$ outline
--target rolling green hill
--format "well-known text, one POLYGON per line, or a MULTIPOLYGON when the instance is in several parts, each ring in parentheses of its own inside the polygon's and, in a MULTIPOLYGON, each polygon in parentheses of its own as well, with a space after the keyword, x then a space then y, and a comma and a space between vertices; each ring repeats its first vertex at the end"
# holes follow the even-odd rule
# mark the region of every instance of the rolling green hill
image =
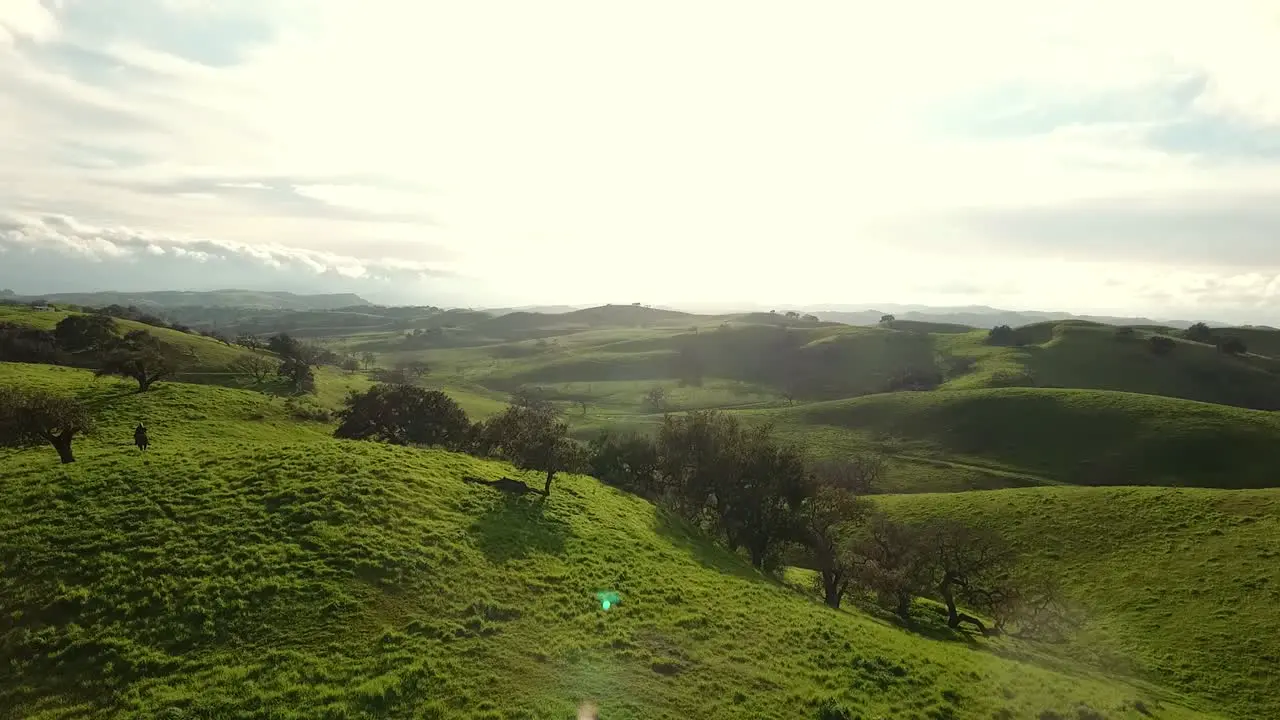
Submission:
POLYGON ((546 500, 512 497, 461 482, 461 476, 514 474, 511 467, 459 455, 328 439, 325 425, 293 421, 271 397, 218 387, 165 384, 143 395, 75 369, 0 365, 0 380, 59 387, 92 400, 101 429, 78 445, 79 462, 62 467, 47 448, 0 454, 0 662, 0 718, 521 718, 570 717, 583 701, 593 702, 605 718, 911 718, 915 720, 1017 718, 1208 718, 1210 705, 1009 639, 951 642, 927 639, 855 612, 834 612, 767 578, 643 502, 584 477, 568 476, 546 500), (153 428, 153 451, 141 454, 128 445, 128 430, 139 416, 153 428), (622 602, 606 611, 596 599, 597 591, 616 591, 622 602))
POLYGON ((1280 419, 1271 413, 1148 395, 1107 391, 1013 388, 989 390, 894 393, 801 406, 761 413, 796 433, 810 432, 835 445, 893 439, 900 450, 929 457, 949 458, 1028 474, 1059 482, 1088 485, 1177 485, 1232 488, 1273 487, 1280 485, 1280 419))
POLYGON ((1086 610, 1083 629, 1070 643, 1071 654, 1119 673, 1138 673, 1204 698, 1242 718, 1280 717, 1280 693, 1276 692, 1280 669, 1280 507, 1280 490, 1236 491, 1150 488, 1069 488, 1062 487, 934 495, 883 497, 882 504, 903 517, 946 516, 993 529, 1028 553, 1032 564, 1061 579, 1075 601, 1086 610))
MULTIPOLYGON (((136 330, 144 330, 154 335, 165 343, 186 349, 192 354, 194 361, 187 371, 191 373, 223 372, 228 365, 248 351, 240 347, 230 346, 207 337, 123 319, 116 318, 115 322, 121 333, 136 330)), ((35 311, 24 307, 0 305, 0 322, 7 322, 51 331, 60 320, 73 313, 62 311, 35 311)))

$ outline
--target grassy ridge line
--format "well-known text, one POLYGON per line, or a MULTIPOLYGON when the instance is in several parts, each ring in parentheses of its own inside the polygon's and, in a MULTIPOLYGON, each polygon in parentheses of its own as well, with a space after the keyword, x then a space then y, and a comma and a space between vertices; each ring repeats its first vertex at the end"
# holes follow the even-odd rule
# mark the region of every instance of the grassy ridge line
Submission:
POLYGON ((934 495, 889 496, 878 500, 893 513, 906 518, 949 517, 992 528, 1019 547, 1033 565, 1063 580, 1065 586, 1088 611, 1083 632, 1069 645, 1069 652, 1082 660, 1122 673, 1136 672, 1183 691, 1194 694, 1240 718, 1280 717, 1280 698, 1274 686, 1280 670, 1280 490, 1227 491, 1198 489, 1057 487, 934 495))
POLYGON ((1157 396, 1109 391, 1010 388, 990 390, 894 393, 799 406, 766 413, 783 426, 844 428, 866 438, 896 438, 913 454, 974 461, 1061 482, 1098 485, 1151 484, 1238 488, 1275 486, 1280 480, 1274 470, 1280 463, 1280 420, 1270 413, 1157 396))
MULTIPOLYGON (((151 454, 102 436, 86 444, 79 463, 61 467, 43 448, 5 455, 0 512, 0 655, 14 672, 0 683, 0 708, 23 718, 277 717, 377 717, 520 718, 569 717, 580 700, 593 699, 610 720, 653 718, 815 717, 822 702, 840 702, 868 717, 983 720, 998 716, 1037 717, 1049 711, 1071 718, 1083 703, 1112 719, 1142 717, 1137 702, 1170 720, 1211 717, 1182 707, 1184 698, 1144 684, 1107 679, 1078 664, 1051 670, 970 647, 918 637, 856 613, 835 613, 782 587, 639 500, 580 476, 565 477, 546 501, 510 497, 460 482, 462 475, 515 475, 509 466, 451 454, 328 439, 326 426, 289 422, 271 412, 277 401, 244 391, 171 383, 146 394, 118 393, 123 383, 92 383, 83 371, 10 364, 0 372, 94 398, 102 427, 112 427, 142 411, 161 419, 151 454), (592 596, 605 588, 622 594, 622 605, 604 614, 592 596)), ((1021 653, 1019 644, 1003 639, 989 645, 1001 653, 1021 653)))
MULTIPOLYGON (((190 371, 221 371, 238 358, 249 352, 245 349, 226 345, 210 338, 128 320, 113 318, 122 334, 134 330, 145 330, 166 343, 192 351, 196 360, 190 371)), ((34 311, 26 308, 0 305, 0 322, 10 322, 45 330, 53 330, 58 322, 72 313, 61 311, 34 311)))

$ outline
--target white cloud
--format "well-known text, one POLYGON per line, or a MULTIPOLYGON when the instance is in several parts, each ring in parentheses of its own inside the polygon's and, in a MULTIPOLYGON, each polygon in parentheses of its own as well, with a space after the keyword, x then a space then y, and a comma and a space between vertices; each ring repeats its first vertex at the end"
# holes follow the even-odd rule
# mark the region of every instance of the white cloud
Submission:
MULTIPOLYGON (((867 3, 815 0, 786 4, 663 0, 632 6, 573 0, 546 3, 478 2, 135 0, 118 8, 83 0, 55 4, 9 0, 0 6, 0 211, 78 218, 86 227, 126 227, 162 238, 217 238, 259 264, 372 283, 382 272, 446 266, 474 279, 474 293, 499 302, 622 300, 614 294, 749 299, 768 293, 780 300, 914 299, 956 271, 950 252, 969 253, 978 269, 1034 262, 1043 276, 1058 258, 1124 265, 1127 276, 1241 277, 1245 269, 1280 268, 1280 249, 1259 249, 1242 240, 1263 215, 1214 218, 1219 257, 1247 257, 1253 268, 1228 267, 1183 242, 1164 242, 1156 231, 1205 214, 1190 198, 1266 200, 1280 195, 1280 152, 1225 151, 1223 138, 1263 149, 1280 130, 1280 87, 1268 75, 1280 62, 1280 15, 1271 1, 1185 2, 1076 0, 867 3), (1087 213, 1114 205, 1162 209, 1160 213, 1128 212, 1123 236, 1100 241, 1087 213), (1194 121, 1199 129, 1174 149, 1159 133, 1194 121)), ((1085 295, 1039 283, 1014 297, 993 271, 974 279, 985 290, 969 300, 1081 307, 1085 295)), ((1110 286, 1107 302, 1140 304, 1169 290, 1154 280, 1110 286)), ((1273 298, 1251 281, 1231 288, 1242 297, 1273 298)))

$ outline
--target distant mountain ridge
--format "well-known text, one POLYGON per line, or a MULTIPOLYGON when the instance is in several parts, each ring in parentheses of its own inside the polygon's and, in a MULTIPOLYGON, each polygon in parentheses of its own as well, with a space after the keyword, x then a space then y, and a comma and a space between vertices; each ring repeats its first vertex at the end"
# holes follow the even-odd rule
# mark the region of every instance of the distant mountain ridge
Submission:
POLYGON ((373 304, 354 293, 312 294, 297 294, 280 291, 260 291, 228 289, 211 291, 160 291, 128 292, 112 291, 77 293, 53 293, 38 295, 19 295, 4 293, 6 299, 21 301, 40 301, 87 306, 105 306, 113 304, 163 310, 182 307, 235 307, 282 310, 329 310, 354 307, 369 307, 373 304))
MULTIPOLYGON (((657 304, 646 307, 704 315, 726 315, 792 311, 814 315, 823 321, 862 326, 877 324, 884 315, 893 314, 898 320, 965 325, 977 328, 989 328, 1001 325, 1015 327, 1047 321, 1080 320, 1112 325, 1155 326, 1185 329, 1199 320, 1158 320, 1146 317, 1076 314, 1060 311, 1016 311, 984 306, 932 306, 908 304, 867 304, 863 310, 851 309, 860 306, 826 304, 807 306, 789 304, 772 307, 725 303, 712 306, 690 306, 678 304, 657 304)), ((481 308, 486 312, 497 315, 519 312, 547 314, 561 314, 594 307, 590 305, 557 305, 553 306, 529 306, 518 308, 481 308)), ((1205 322, 1212 327, 1231 327, 1237 324, 1209 320, 1205 322)))

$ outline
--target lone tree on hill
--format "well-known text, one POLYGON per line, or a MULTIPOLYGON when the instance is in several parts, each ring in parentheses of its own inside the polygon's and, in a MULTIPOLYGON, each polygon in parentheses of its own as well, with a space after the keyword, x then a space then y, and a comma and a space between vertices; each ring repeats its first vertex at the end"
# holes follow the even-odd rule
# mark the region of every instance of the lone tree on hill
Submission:
POLYGON ((0 445, 10 447, 25 447, 47 443, 53 446, 64 464, 71 463, 75 460, 71 446, 74 436, 93 430, 93 421, 86 407, 77 400, 38 389, 19 387, 0 387, 0 445))
POLYGON ((103 358, 100 367, 94 372, 98 376, 112 375, 134 379, 139 383, 139 392, 147 392, 154 383, 176 372, 189 355, 176 347, 163 342, 159 338, 144 330, 133 330, 114 342, 103 358))
POLYGON ((655 412, 665 412, 668 406, 667 394, 667 390, 660 386, 655 386, 645 393, 643 401, 645 407, 655 412))
POLYGON ((1013 551, 997 534, 953 522, 940 522, 927 529, 926 546, 936 572, 937 590, 947 609, 949 627, 956 628, 963 622, 970 622, 983 632, 987 630, 981 620, 957 611, 957 597, 972 605, 989 609, 989 598, 1002 593, 1002 588, 1009 584, 1015 558, 1013 551))
POLYGON ((1154 355, 1163 356, 1170 354, 1176 347, 1177 343, 1171 338, 1160 335, 1154 335, 1148 339, 1148 348, 1154 355))
POLYGON ((468 440, 471 424, 466 414, 456 402, 443 392, 409 385, 378 385, 362 393, 351 393, 345 401, 345 408, 338 413, 341 422, 334 434, 339 438, 375 440, 388 443, 403 445, 413 444, 445 447, 454 450, 461 449, 468 440))
POLYGON ((267 342, 267 348, 281 357, 281 358, 298 356, 300 349, 300 342, 296 339, 286 333, 282 332, 270 337, 267 342))
POLYGON ((1205 322, 1197 322, 1187 328, 1182 334, 1185 339, 1198 342, 1209 343, 1213 343, 1214 339, 1212 330, 1205 322))
POLYGON ((231 371, 253 378, 255 384, 262 384, 276 371, 278 364, 269 357, 255 352, 243 354, 228 366, 231 371))
POLYGON ((920 528, 896 521, 876 511, 859 530, 853 542, 853 582, 875 593, 881 604, 894 610, 904 621, 910 619, 911 608, 914 597, 928 593, 933 575, 931 557, 925 550, 924 533, 920 528))
POLYGON ((278 376, 282 379, 297 393, 315 393, 315 375, 309 363, 302 359, 292 356, 286 356, 279 364, 277 371, 278 376))
POLYGON ((987 340, 987 344, 999 346, 1012 346, 1017 344, 1017 335, 1015 330, 1008 325, 999 325, 991 329, 988 334, 987 340))
POLYGON ((561 471, 570 472, 585 466, 585 453, 581 445, 568 436, 567 426, 558 420, 553 412, 541 407, 510 406, 505 412, 487 421, 480 433, 483 449, 500 454, 521 469, 545 473, 544 495, 549 495, 554 476, 561 471))
POLYGON ((888 324, 892 323, 896 321, 895 315, 891 314, 885 314, 879 319, 879 324, 888 324))
POLYGON ((360 359, 363 364, 366 371, 370 370, 377 360, 376 354, 367 351, 360 354, 360 359))
POLYGON ((358 359, 349 355, 343 359, 340 364, 340 368, 349 374, 353 374, 360 369, 360 363, 358 359))
POLYGON ((109 316, 100 314, 71 314, 59 321, 55 327, 54 335, 59 348, 73 353, 96 352, 106 349, 117 337, 117 326, 114 319, 109 316))
POLYGON ((806 500, 800 514, 801 537, 812 552, 826 604, 833 609, 838 609, 854 578, 857 562, 853 544, 858 525, 867 512, 867 505, 849 490, 830 486, 819 486, 811 497, 806 500))

